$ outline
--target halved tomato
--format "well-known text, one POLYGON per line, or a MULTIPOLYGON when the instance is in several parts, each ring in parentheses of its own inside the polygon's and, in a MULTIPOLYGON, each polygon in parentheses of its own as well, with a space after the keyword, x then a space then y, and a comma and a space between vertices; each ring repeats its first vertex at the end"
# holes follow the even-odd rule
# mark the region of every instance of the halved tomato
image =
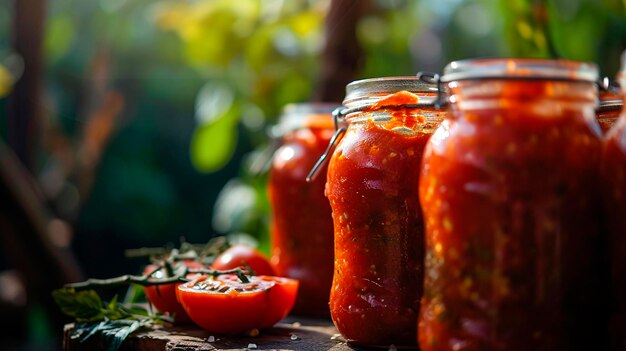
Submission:
MULTIPOLYGON (((159 312, 173 315, 176 323, 187 323, 191 322, 184 309, 181 304, 177 301, 176 294, 176 287, 181 283, 172 283, 170 284, 147 286, 143 288, 147 299, 159 312)), ((168 277, 166 269, 157 265, 151 264, 144 269, 144 274, 148 274, 154 272, 151 277, 157 279, 166 278, 168 277)), ((190 269, 201 269, 205 267, 197 261, 189 260, 180 262, 177 264, 184 264, 190 269)))
POLYGON ((227 274, 216 277, 202 276, 184 284, 178 286, 177 293, 178 299, 193 322, 207 331, 218 334, 241 334, 256 328, 260 329, 269 328, 282 319, 290 312, 295 302, 298 286, 298 280, 279 277, 265 276, 248 276, 249 282, 245 283, 241 282, 237 276, 232 274, 227 274))
POLYGON ((227 270, 237 268, 239 267, 245 269, 248 267, 253 270, 255 275, 261 275, 274 276, 274 270, 269 261, 262 253, 250 246, 242 244, 235 244, 226 250, 218 256, 211 266, 212 269, 219 270, 227 270))

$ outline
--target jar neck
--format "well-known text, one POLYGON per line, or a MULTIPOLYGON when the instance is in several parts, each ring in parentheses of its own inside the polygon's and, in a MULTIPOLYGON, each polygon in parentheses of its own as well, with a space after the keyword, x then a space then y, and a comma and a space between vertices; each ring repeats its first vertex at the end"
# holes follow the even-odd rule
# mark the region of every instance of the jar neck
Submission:
POLYGON ((514 79, 560 80, 577 81, 584 81, 594 83, 598 80, 598 70, 596 65, 591 63, 558 59, 501 58, 489 58, 487 59, 471 59, 451 62, 444 69, 444 75, 440 78, 444 82, 450 82, 463 80, 490 79, 503 79, 507 80, 514 79))
POLYGON ((384 95, 380 94, 365 95, 358 99, 347 100, 345 103, 347 108, 355 112, 347 114, 345 119, 349 123, 358 123, 367 121, 380 122, 388 122, 394 120, 419 119, 428 111, 434 111, 434 102, 436 98, 436 94, 430 91, 423 91, 411 92, 403 90, 384 95))
POLYGON ((598 115, 612 115, 616 113, 618 114, 622 110, 623 104, 622 96, 612 91, 601 90, 599 94, 599 105, 597 109, 598 115))
POLYGON ((433 103, 437 90, 435 84, 427 83, 415 76, 397 76, 395 77, 385 77, 365 79, 352 82, 346 86, 346 94, 343 104, 349 110, 367 110, 371 111, 385 107, 390 107, 418 103, 422 104, 433 103))
POLYGON ((555 109, 562 108, 572 109, 579 108, 596 108, 598 99, 597 86, 591 82, 583 81, 552 80, 546 79, 469 79, 461 81, 453 81, 448 84, 451 108, 453 110, 496 109, 519 109, 530 110, 537 114, 555 114, 555 109))
POLYGON ((280 138, 301 129, 334 129, 334 124, 332 115, 332 111, 340 105, 333 103, 302 103, 300 104, 292 104, 285 107, 277 125, 273 126, 270 131, 270 136, 274 138, 280 138))
POLYGON ((345 119, 345 123, 349 125, 355 124, 372 123, 384 124, 385 123, 401 123, 405 121, 430 122, 441 122, 445 111, 431 107, 417 108, 393 108, 369 111, 361 111, 349 114, 345 119))

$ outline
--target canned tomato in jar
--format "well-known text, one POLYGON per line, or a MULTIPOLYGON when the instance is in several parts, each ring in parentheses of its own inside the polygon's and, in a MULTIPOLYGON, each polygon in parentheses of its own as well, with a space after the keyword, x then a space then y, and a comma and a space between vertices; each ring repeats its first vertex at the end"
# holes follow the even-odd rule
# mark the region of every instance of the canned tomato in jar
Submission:
POLYGON ((271 222, 271 260, 277 275, 297 279, 300 283, 298 297, 292 313, 300 315, 328 317, 330 314, 328 304, 333 272, 333 225, 330 205, 324 194, 326 178, 326 168, 322 169, 319 176, 312 182, 305 181, 307 174, 327 146, 335 130, 331 113, 338 104, 322 103, 305 103, 287 105, 278 125, 273 128, 274 137, 279 138, 281 145, 274 154, 269 175, 268 192, 272 211, 271 222))
MULTIPOLYGON (((621 350, 626 350, 626 142, 626 111, 622 110, 618 120, 614 126, 608 133, 604 141, 602 169, 602 182, 604 189, 605 226, 608 231, 608 243, 610 263, 611 285, 611 295, 610 342, 610 350, 614 351, 621 350)), ((626 51, 622 57, 622 68, 618 78, 619 82, 622 87, 626 86, 626 51)), ((624 96, 623 91, 620 97, 623 102, 624 96)))
POLYGON ((452 62, 445 69, 442 81, 448 89, 450 114, 430 140, 424 156, 419 192, 426 223, 426 244, 424 293, 418 327, 419 346, 423 351, 446 350, 605 350, 605 290, 599 224, 599 174, 601 146, 594 119, 594 110, 597 100, 597 68, 593 64, 560 60, 506 59, 483 59, 452 62))
POLYGON ((332 319, 339 332, 351 343, 362 345, 388 347, 392 345, 399 347, 416 346, 416 326, 423 275, 423 223, 417 188, 422 153, 427 140, 443 118, 444 112, 435 109, 436 88, 413 77, 386 77, 352 82, 346 88, 345 109, 339 114, 345 133, 332 155, 328 168, 326 195, 330 201, 334 220, 335 248, 334 276, 330 298, 330 307, 332 319))

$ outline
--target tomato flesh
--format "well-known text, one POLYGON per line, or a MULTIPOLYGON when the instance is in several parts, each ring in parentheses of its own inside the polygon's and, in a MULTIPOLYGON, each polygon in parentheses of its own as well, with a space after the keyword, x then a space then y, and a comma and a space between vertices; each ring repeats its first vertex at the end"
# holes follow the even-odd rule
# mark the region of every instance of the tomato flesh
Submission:
MULTIPOLYGON (((173 316, 176 323, 182 324, 191 322, 191 320, 188 316, 183 307, 178 301, 176 297, 176 287, 181 283, 174 283, 170 284, 158 285, 144 287, 144 292, 149 302, 153 305, 155 309, 162 313, 166 313, 173 316)), ((158 269, 152 276, 152 278, 160 279, 163 278, 167 278, 167 274, 164 268, 159 269, 159 266, 155 265, 148 265, 144 270, 144 274, 148 274, 153 272, 158 269)), ((184 261, 184 264, 191 269, 200 269, 204 267, 201 263, 189 260, 191 261, 184 261)))
POLYGON ((278 277, 260 276, 258 279, 274 281, 275 285, 269 290, 269 305, 267 310, 259 324, 261 328, 269 328, 287 316, 295 304, 299 285, 298 280, 286 278, 278 277))
POLYGON ((263 276, 255 276, 249 277, 250 283, 241 283, 236 275, 222 275, 218 277, 202 276, 190 282, 180 285, 177 290, 178 299, 193 322, 209 332, 220 334, 241 334, 256 328, 261 329, 270 327, 287 315, 293 306, 296 297, 298 284, 296 280, 286 278, 263 276))

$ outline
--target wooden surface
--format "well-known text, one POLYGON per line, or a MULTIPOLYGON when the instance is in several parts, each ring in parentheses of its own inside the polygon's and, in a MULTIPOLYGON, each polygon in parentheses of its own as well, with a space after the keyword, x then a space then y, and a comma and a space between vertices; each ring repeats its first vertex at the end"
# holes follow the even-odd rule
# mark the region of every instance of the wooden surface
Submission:
MULTIPOLYGON (((299 350, 310 351, 331 350, 336 351, 365 350, 365 348, 355 347, 347 344, 344 339, 340 336, 330 320, 318 320, 293 317, 289 317, 281 323, 255 337, 225 337, 214 335, 196 327, 171 327, 137 332, 128 337, 121 346, 120 351, 172 351, 229 350, 299 350)), ((105 350, 103 343, 95 336, 81 344, 78 340, 71 339, 73 325, 69 324, 65 326, 64 351, 105 350)))

